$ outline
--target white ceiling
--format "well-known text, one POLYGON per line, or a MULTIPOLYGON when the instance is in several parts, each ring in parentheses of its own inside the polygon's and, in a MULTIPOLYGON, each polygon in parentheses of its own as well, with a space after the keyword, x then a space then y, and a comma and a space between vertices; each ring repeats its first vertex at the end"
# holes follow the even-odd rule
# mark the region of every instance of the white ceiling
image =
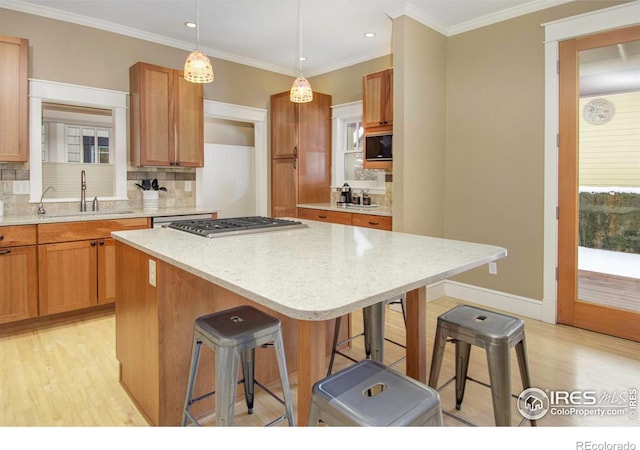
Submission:
MULTIPOLYGON (((391 53, 391 38, 392 18, 406 15, 448 36, 570 1, 562 0, 301 0, 302 54, 308 58, 303 64, 303 72, 307 77, 327 72, 391 53), (377 33, 374 38, 366 39, 363 34, 371 31, 377 33)), ((298 73, 297 0, 200 0, 200 48, 210 56, 290 75, 298 73)), ((187 50, 195 49, 196 31, 185 27, 184 22, 196 20, 196 0, 0 0, 0 7, 26 12, 115 32, 187 50)))

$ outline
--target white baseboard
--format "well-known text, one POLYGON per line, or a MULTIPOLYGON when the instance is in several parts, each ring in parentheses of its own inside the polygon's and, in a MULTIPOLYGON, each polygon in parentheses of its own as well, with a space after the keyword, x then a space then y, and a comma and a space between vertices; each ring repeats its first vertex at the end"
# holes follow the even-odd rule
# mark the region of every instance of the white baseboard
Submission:
POLYGON ((537 300, 480 287, 470 285, 449 280, 443 280, 427 287, 427 303, 445 296, 487 307, 494 308, 514 315, 527 317, 543 321, 542 302, 537 300))

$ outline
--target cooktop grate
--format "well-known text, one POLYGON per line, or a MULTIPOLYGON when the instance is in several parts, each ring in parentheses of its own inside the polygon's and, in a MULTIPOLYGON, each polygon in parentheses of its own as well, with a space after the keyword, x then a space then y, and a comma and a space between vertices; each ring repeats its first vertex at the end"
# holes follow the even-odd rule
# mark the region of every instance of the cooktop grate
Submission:
POLYGON ((294 228, 302 228, 307 226, 298 221, 257 216, 245 217, 218 219, 204 219, 175 221, 169 224, 169 228, 171 228, 209 238, 231 235, 232 234, 243 234, 294 228))

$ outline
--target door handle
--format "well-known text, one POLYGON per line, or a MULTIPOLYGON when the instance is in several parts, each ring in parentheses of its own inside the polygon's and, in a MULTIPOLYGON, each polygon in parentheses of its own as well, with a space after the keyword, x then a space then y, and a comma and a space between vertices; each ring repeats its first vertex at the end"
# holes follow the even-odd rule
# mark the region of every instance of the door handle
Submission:
POLYGON ((5 251, 0 251, 0 255, 6 255, 11 253, 11 250, 3 250, 5 251))

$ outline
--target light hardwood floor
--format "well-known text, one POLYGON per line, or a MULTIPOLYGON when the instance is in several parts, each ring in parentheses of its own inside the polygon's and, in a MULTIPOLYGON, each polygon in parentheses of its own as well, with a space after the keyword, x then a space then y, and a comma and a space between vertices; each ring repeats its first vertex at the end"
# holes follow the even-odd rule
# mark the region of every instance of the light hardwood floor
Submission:
MULTIPOLYGON (((118 383, 118 365, 115 355, 115 318, 112 312, 69 324, 52 326, 29 332, 0 336, 0 426, 144 426, 148 425, 118 383)), ((640 344, 566 326, 546 324, 535 320, 525 319, 525 328, 533 385, 544 390, 587 390, 602 394, 628 394, 630 388, 640 389, 640 344)), ((443 410, 455 414, 476 425, 493 426, 493 419, 490 392, 486 387, 469 382, 461 412, 455 412, 454 388, 451 384, 441 392, 443 410)), ((549 414, 539 421, 540 426, 639 426, 640 420, 627 414, 617 417, 553 416, 549 414)), ((280 414, 278 404, 259 392, 254 415, 248 416, 242 403, 238 403, 236 425, 257 425, 280 414)), ((429 361, 437 316, 461 302, 453 299, 443 298, 429 304, 427 309, 429 361)), ((488 383, 485 354, 481 349, 472 348, 469 376, 488 383)), ((404 328, 400 312, 389 310, 387 317, 387 336, 399 341, 404 341, 404 328)), ((448 344, 441 375, 441 384, 453 375, 453 345, 448 344)), ((517 396, 521 390, 515 354, 512 359, 513 391, 517 396)), ((401 355, 402 349, 387 343, 386 354, 388 365, 401 355)), ((362 339, 357 339, 350 351, 357 357, 362 354, 362 339)), ((445 415, 445 426, 466 426, 457 420, 445 415)), ((354 331, 361 328, 360 314, 354 314, 354 331)), ((340 368, 351 362, 337 356, 336 367, 340 368)), ((517 424, 521 419, 514 405, 513 423, 517 424)), ((296 378, 294 373, 291 382, 295 399, 296 378)), ((403 361, 393 367, 404 372, 403 361)))

